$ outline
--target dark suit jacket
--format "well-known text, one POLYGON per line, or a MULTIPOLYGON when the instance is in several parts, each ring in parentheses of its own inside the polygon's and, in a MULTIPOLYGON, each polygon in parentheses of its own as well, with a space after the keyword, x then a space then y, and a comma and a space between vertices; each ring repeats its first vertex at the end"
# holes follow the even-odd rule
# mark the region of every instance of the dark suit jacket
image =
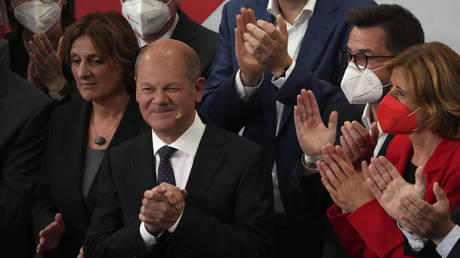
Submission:
POLYGON ((41 158, 48 133, 49 116, 52 110, 51 100, 36 88, 15 74, 0 66, 0 185, 0 248, 3 257, 26 257, 33 252, 31 232, 31 223, 29 215, 30 199, 37 176, 41 158))
POLYGON ((85 243, 84 250, 87 257, 247 257, 266 257, 268 253, 273 205, 273 197, 270 170, 262 149, 254 144, 240 137, 221 130, 214 126, 208 125, 200 142, 186 187, 188 194, 184 211, 176 229, 173 233, 166 232, 159 238, 156 246, 148 252, 139 233, 140 222, 138 217, 144 191, 153 188, 156 184, 154 160, 151 133, 145 134, 108 151, 101 168, 100 191, 91 223, 90 235, 85 243))
POLYGON ((206 87, 203 100, 199 110, 227 131, 237 132, 244 127, 244 136, 262 146, 268 152, 270 159, 276 160, 279 187, 285 208, 290 212, 287 200, 287 195, 290 175, 299 159, 302 153, 296 135, 293 117, 293 107, 296 103, 296 97, 303 88, 312 90, 316 95, 321 111, 329 104, 345 99, 339 87, 341 78, 345 67, 338 65, 338 52, 346 46, 351 24, 345 20, 345 13, 348 9, 374 5, 373 1, 368 0, 358 1, 318 0, 304 37, 302 41, 295 68, 281 89, 277 90, 271 82, 272 75, 266 72, 261 86, 247 102, 242 102, 236 93, 234 85, 235 74, 239 68, 235 54, 234 38, 235 18, 240 12, 240 7, 252 8, 255 13, 256 19, 262 19, 274 24, 275 18, 266 11, 268 0, 232 0, 225 5, 222 12, 222 18, 219 31, 219 40, 213 65, 213 70, 206 87), (278 134, 275 138, 276 124, 276 99, 285 105, 279 128, 278 134))
POLYGON ((190 19, 183 11, 179 9, 178 11, 179 17, 179 21, 171 37, 173 39, 181 41, 185 43, 195 50, 200 60, 201 71, 201 75, 207 78, 211 72, 211 68, 212 60, 215 54, 217 43, 217 33, 206 28, 190 19))
MULTIPOLYGON (((62 257, 76 257, 86 237, 86 231, 89 225, 95 201, 95 191, 97 184, 97 176, 92 184, 86 202, 82 194, 82 184, 87 142, 87 136, 90 112, 92 108, 91 104, 76 96, 72 101, 58 109, 53 115, 50 127, 50 137, 46 149, 41 170, 41 179, 36 191, 36 198, 34 202, 33 209, 35 236, 38 236, 38 232, 54 220, 54 216, 58 212, 63 213, 66 229, 58 251, 62 257)), ((143 120, 134 96, 132 96, 118 127, 110 143, 109 148, 147 131, 149 127, 143 120)))

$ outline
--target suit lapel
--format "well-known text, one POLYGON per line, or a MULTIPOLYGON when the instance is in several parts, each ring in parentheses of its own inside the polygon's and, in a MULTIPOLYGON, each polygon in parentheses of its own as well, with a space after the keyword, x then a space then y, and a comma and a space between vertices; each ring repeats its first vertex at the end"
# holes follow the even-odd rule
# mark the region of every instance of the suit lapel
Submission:
POLYGON ((334 31, 338 18, 336 10, 338 6, 337 0, 318 0, 315 7, 313 14, 309 21, 308 27, 301 43, 301 48, 299 52, 298 57, 296 60, 296 67, 303 69, 314 70, 320 58, 322 48, 326 45, 331 33, 334 31))
POLYGON ((132 153, 130 160, 131 164, 130 163, 131 168, 130 172, 133 179, 133 189, 152 189, 156 184, 155 160, 153 154, 152 135, 150 131, 141 137, 132 153))
POLYGON ((179 19, 179 21, 171 37, 173 39, 186 43, 186 44, 192 40, 195 36, 195 31, 192 22, 189 17, 185 15, 182 11, 182 10, 178 9, 179 19))
POLYGON ((225 136, 219 132, 217 128, 212 125, 208 125, 206 128, 199 145, 186 187, 189 194, 196 196, 204 194, 209 187, 219 169, 222 165, 226 158, 226 153, 225 153, 219 149, 225 144, 226 140, 225 136))
MULTIPOLYGON (((310 70, 314 72, 314 68, 317 67, 318 63, 321 59, 322 48, 326 45, 329 38, 334 29, 338 19, 339 18, 336 11, 338 7, 338 3, 337 0, 318 0, 315 7, 313 14, 309 21, 308 27, 301 43, 301 47, 296 62, 296 69, 310 70)), ((286 104, 280 123, 278 135, 287 123, 288 122, 293 111, 293 107, 286 104)), ((295 95, 294 93, 293 99, 295 99, 295 95)), ((308 88, 308 85, 304 86, 308 88)))
POLYGON ((81 210, 85 212, 87 219, 89 219, 84 198, 82 194, 83 168, 85 163, 85 159, 88 125, 89 117, 92 104, 82 101, 83 104, 79 108, 76 120, 69 120, 71 121, 75 121, 74 123, 70 122, 68 128, 69 132, 73 130, 73 133, 68 135, 74 135, 69 146, 71 146, 69 154, 66 162, 69 168, 67 176, 68 180, 61 181, 68 183, 67 189, 73 193, 69 195, 76 199, 70 201, 79 208, 75 210, 81 210))

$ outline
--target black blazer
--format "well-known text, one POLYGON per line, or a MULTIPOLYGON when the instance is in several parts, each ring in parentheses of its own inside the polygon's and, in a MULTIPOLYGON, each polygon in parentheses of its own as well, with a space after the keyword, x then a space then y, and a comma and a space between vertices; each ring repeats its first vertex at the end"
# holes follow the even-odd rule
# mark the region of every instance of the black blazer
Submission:
POLYGON ((247 140, 208 124, 199 145, 186 187, 188 194, 184 211, 176 230, 172 233, 166 232, 159 238, 156 246, 147 251, 139 232, 140 223, 138 216, 144 191, 155 187, 156 181, 151 132, 109 150, 102 164, 99 193, 95 210, 91 221, 90 234, 84 246, 85 257, 227 257, 231 258, 246 257, 266 257, 268 253, 271 225, 271 215, 273 211, 273 194, 270 167, 261 148, 247 140))
POLYGON ((214 57, 218 38, 218 34, 191 20, 182 10, 178 9, 179 21, 171 37, 171 38, 185 43, 195 50, 200 60, 201 71, 201 75, 207 78, 210 73, 211 69, 212 60, 214 57))
MULTIPOLYGON (((54 220, 54 216, 58 212, 63 214, 66 229, 58 251, 62 257, 76 257, 86 237, 86 231, 89 224, 95 201, 95 189, 97 185, 97 175, 92 184, 86 202, 82 194, 82 183, 90 112, 92 107, 90 103, 83 100, 80 96, 76 96, 72 101, 56 110, 51 120, 50 131, 50 137, 46 149, 41 170, 40 182, 36 190, 36 199, 33 205, 33 213, 35 237, 38 237, 38 232, 54 220)), ((118 127, 110 143, 109 148, 147 131, 148 127, 140 114, 135 97, 132 95, 118 127)))
POLYGON ((31 235, 31 226, 29 212, 31 194, 36 179, 48 132, 48 122, 53 106, 49 98, 35 87, 10 71, 0 66, 0 187, 0 248, 3 257, 26 257, 33 252, 33 243, 31 235))

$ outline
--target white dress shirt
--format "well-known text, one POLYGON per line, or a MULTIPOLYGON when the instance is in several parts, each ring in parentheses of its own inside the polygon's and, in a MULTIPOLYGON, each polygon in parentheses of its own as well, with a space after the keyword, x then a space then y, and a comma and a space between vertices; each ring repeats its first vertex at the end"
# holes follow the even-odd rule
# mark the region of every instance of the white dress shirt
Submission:
MULTIPOLYGON (((370 132, 371 132, 371 127, 373 114, 371 109, 369 103, 367 103, 363 112, 362 118, 361 118, 364 125, 366 129, 370 132)), ((383 132, 377 120, 378 131, 379 129, 378 139, 377 143, 374 149, 373 156, 376 158, 385 141, 388 134, 383 132)))
MULTIPOLYGON (((199 144, 204 133, 206 126, 202 122, 198 115, 195 112, 195 118, 192 124, 178 139, 169 145, 165 143, 157 136, 153 130, 152 131, 153 152, 156 160, 155 165, 156 175, 158 179, 158 169, 160 162, 160 157, 157 150, 166 145, 178 149, 171 155, 170 160, 174 173, 176 184, 180 189, 184 189, 187 183, 199 144)), ((143 222, 140 224, 140 233, 146 247, 153 247, 157 242, 155 237, 147 231, 143 222)), ((168 231, 172 233, 176 228, 181 218, 181 215, 176 222, 168 231)))
MULTIPOLYGON (((295 60, 297 59, 305 33, 307 29, 309 20, 312 16, 316 4, 316 0, 309 0, 294 21, 293 25, 285 21, 288 33, 288 54, 293 60, 292 64, 286 72, 285 77, 281 77, 276 80, 272 76, 272 83, 279 89, 281 89, 285 82, 289 77, 293 70, 296 64, 295 60)), ((252 94, 254 94, 260 86, 264 78, 262 77, 259 83, 256 87, 245 87, 242 82, 240 76, 240 70, 238 70, 236 74, 235 83, 235 88, 238 96, 243 100, 248 100, 252 94)), ((276 161, 272 170, 272 175, 274 190, 274 196, 275 212, 279 213, 283 213, 285 212, 281 197, 279 190, 276 167, 276 161)), ((267 7, 267 11, 276 17, 276 15, 281 14, 277 0, 269 0, 267 7)), ((284 107, 282 103, 276 101, 276 135, 277 135, 284 107)))
MULTIPOLYGON (((173 24, 169 30, 159 38, 156 40, 165 39, 170 39, 177 25, 179 20, 179 16, 178 13, 176 13, 175 18, 175 20, 173 24)), ((139 47, 142 48, 149 44, 149 43, 140 37, 136 35, 138 40, 139 47)))

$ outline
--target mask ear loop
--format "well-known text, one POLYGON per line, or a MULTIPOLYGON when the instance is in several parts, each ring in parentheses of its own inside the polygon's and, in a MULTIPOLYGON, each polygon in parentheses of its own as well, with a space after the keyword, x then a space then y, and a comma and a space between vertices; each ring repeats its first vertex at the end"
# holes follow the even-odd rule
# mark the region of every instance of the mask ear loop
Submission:
MULTIPOLYGON (((413 115, 422 108, 420 105, 419 107, 414 110, 414 111, 407 115, 407 117, 409 117, 413 115)), ((421 128, 426 124, 426 122, 421 125, 413 129, 412 128, 412 132, 415 132, 421 128)))

